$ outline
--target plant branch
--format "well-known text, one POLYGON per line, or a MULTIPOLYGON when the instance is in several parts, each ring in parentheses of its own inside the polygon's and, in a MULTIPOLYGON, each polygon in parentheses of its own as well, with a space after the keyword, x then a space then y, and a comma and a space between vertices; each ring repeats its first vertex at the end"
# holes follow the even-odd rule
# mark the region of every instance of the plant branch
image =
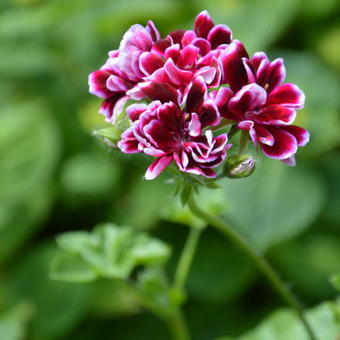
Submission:
POLYGON ((192 197, 191 197, 188 203, 191 210, 195 215, 205 221, 223 234, 236 245, 243 250, 243 251, 255 264, 264 275, 284 301, 295 310, 311 340, 318 340, 305 316, 303 309, 296 298, 286 286, 279 276, 266 259, 259 254, 257 250, 252 247, 239 233, 221 219, 217 217, 213 216, 199 208, 192 197))

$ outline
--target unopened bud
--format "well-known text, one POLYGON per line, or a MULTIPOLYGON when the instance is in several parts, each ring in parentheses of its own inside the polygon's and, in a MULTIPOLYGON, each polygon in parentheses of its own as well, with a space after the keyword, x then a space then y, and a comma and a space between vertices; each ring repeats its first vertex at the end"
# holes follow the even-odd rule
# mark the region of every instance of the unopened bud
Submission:
POLYGON ((256 163, 252 156, 246 155, 234 155, 230 157, 229 157, 224 166, 223 173, 226 177, 233 178, 244 178, 249 176, 254 172, 256 163))

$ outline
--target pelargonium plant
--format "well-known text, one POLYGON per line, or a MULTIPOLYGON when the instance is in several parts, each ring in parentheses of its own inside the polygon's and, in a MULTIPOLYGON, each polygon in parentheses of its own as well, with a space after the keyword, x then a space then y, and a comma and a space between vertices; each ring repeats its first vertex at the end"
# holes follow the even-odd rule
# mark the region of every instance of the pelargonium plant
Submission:
MULTIPOLYGON (((182 203, 187 204, 193 213, 228 237, 250 257, 285 301, 296 310, 311 340, 316 338, 300 305, 265 259, 231 227, 222 220, 205 212, 196 203, 194 198, 201 184, 213 188, 215 181, 226 177, 239 178, 251 175, 255 167, 255 158, 243 153, 249 143, 254 145, 254 149, 270 158, 281 161, 287 165, 294 166, 297 150, 309 142, 309 131, 294 124, 298 110, 304 107, 305 97, 303 91, 295 84, 285 82, 286 71, 282 58, 270 60, 263 51, 250 56, 242 42, 234 38, 230 28, 222 24, 215 25, 208 13, 204 11, 195 18, 193 29, 174 31, 163 38, 152 21, 145 26, 135 24, 124 35, 117 50, 110 51, 103 66, 89 75, 89 87, 90 93, 103 99, 99 111, 108 123, 108 128, 94 132, 108 144, 126 154, 144 153, 151 161, 145 173, 145 180, 153 180, 169 167, 174 178, 181 178, 182 203)), ((185 328, 183 318, 179 309, 183 301, 184 285, 201 231, 194 228, 190 233, 180 261, 170 296, 177 296, 173 314, 166 310, 161 312, 150 303, 144 305, 172 324, 174 339, 189 339, 190 335, 185 328)))

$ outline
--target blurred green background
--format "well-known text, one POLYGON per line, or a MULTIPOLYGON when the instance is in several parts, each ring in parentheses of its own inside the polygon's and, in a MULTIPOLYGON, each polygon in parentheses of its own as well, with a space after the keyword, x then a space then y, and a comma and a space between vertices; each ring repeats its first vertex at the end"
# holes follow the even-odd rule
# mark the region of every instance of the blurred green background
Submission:
MULTIPOLYGON (((130 25, 152 19, 163 35, 174 29, 191 27, 195 16, 206 8, 217 23, 225 23, 233 29, 234 37, 243 41, 251 53, 264 49, 271 57, 284 56, 289 80, 296 83, 306 92, 306 108, 298 113, 298 123, 311 131, 310 145, 299 150, 297 167, 293 169, 271 160, 263 160, 257 153, 258 167, 252 178, 241 180, 226 180, 222 190, 207 192, 202 197, 201 206, 232 219, 243 234, 266 255, 307 306, 313 306, 326 299, 333 299, 336 295, 328 280, 330 275, 340 270, 340 0, 186 0, 123 0, 1 0, 0 6, 0 340, 76 340, 105 339, 134 340, 168 340, 167 330, 161 321, 137 307, 130 295, 120 285, 105 280, 83 285, 54 282, 48 278, 49 263, 56 250, 55 236, 64 231, 90 229, 99 222, 110 221, 146 230, 170 244, 173 254, 167 270, 171 276, 188 231, 186 224, 198 223, 171 198, 171 186, 166 184, 164 178, 148 183, 141 179, 149 160, 138 156, 125 156, 102 145, 90 134, 94 129, 104 126, 103 118, 97 114, 100 100, 88 94, 87 76, 105 61, 107 51, 118 47, 119 40, 130 25)), ((194 340, 208 340, 227 335, 238 336, 256 325, 282 303, 249 261, 220 235, 212 230, 206 230, 201 240, 187 286, 189 297, 185 310, 194 340)))

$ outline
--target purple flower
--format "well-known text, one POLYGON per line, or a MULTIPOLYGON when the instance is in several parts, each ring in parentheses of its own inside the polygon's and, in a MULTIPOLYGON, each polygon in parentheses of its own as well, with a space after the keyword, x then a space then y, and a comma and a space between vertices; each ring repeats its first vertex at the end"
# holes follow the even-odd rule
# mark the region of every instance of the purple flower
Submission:
POLYGON ((183 111, 174 102, 162 103, 158 101, 154 101, 148 105, 144 104, 133 104, 126 110, 132 122, 132 126, 122 134, 122 140, 117 144, 123 153, 137 153, 142 152, 157 159, 150 166, 145 175, 145 179, 154 179, 168 166, 175 161, 180 171, 208 177, 216 177, 214 169, 225 159, 227 150, 231 147, 227 143, 227 134, 222 134, 216 138, 209 129, 203 131, 206 127, 219 124, 220 119, 214 102, 207 98, 205 81, 199 77, 193 83, 188 93, 186 107, 183 111))
POLYGON ((241 43, 237 42, 221 57, 225 72, 229 69, 228 77, 224 77, 224 81, 229 81, 230 88, 221 88, 212 94, 222 116, 236 122, 239 129, 248 130, 253 143, 260 146, 263 153, 269 157, 282 160, 291 165, 295 164, 294 156, 299 146, 307 145, 309 138, 309 133, 304 129, 292 124, 296 117, 296 110, 303 107, 305 99, 303 92, 296 85, 288 83, 282 84, 285 77, 285 69, 282 59, 276 59, 271 63, 263 52, 257 53, 250 59, 246 56, 246 51, 241 43))

